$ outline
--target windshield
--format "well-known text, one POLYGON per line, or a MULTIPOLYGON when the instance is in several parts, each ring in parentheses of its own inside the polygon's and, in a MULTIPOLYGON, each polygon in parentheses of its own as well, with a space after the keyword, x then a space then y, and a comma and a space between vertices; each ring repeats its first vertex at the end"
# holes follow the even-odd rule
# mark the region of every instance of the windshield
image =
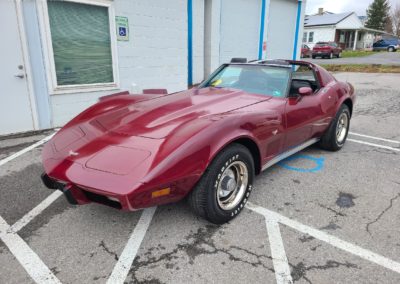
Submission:
POLYGON ((287 92, 289 77, 290 79, 290 68, 265 66, 261 65, 227 65, 216 74, 199 86, 201 88, 209 87, 228 88, 233 88, 242 90, 246 92, 263 95, 268 95, 276 97, 285 97, 287 92))

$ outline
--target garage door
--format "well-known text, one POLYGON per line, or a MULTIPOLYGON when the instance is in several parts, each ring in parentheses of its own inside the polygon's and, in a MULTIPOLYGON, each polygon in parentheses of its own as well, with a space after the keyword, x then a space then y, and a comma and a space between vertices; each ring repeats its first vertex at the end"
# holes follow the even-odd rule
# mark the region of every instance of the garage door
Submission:
POLYGON ((256 59, 258 58, 258 51, 260 27, 261 8, 262 0, 222 0, 221 6, 220 47, 220 64, 229 62, 232 57, 245 57, 249 60, 256 59))
POLYGON ((291 59, 293 55, 293 49, 296 25, 297 7, 297 1, 289 0, 271 0, 269 10, 272 11, 279 11, 279 13, 273 12, 269 13, 269 20, 267 36, 267 59, 291 59))

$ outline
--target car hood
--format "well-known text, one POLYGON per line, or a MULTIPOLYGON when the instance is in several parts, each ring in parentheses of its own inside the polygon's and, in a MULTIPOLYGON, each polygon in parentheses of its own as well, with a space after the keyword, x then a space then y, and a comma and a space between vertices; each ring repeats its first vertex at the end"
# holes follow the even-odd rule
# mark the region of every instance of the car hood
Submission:
POLYGON ((166 159, 189 138, 212 124, 218 120, 228 116, 224 115, 259 102, 270 100, 269 96, 254 95, 233 89, 206 88, 196 89, 159 97, 140 98, 133 96, 124 96, 100 102, 79 115, 59 131, 44 148, 42 156, 45 169, 49 175, 60 180, 69 181, 89 187, 98 188, 109 188, 115 180, 108 175, 98 176, 95 172, 100 172, 119 176, 118 182, 121 182, 121 176, 126 176, 126 188, 130 188, 132 180, 141 181, 145 175, 155 168, 160 167, 160 162, 166 159), (86 169, 86 175, 81 174, 82 168, 86 169), (93 175, 89 180, 87 175, 93 175))
POLYGON ((251 95, 239 90, 231 89, 205 88, 203 89, 194 89, 139 102, 113 110, 93 118, 102 127, 106 130, 112 133, 127 136, 138 136, 156 139, 161 139, 172 134, 183 125, 201 118, 228 112, 256 103, 270 99, 270 97, 255 95, 251 95))

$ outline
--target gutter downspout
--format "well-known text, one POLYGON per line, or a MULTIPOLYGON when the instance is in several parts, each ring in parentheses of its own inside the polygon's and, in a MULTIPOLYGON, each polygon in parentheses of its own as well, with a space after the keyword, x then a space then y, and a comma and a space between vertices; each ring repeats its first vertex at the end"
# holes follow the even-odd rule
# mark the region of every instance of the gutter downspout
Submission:
POLYGON ((266 0, 261 0, 262 2, 261 14, 260 27, 259 44, 258 60, 260 60, 262 59, 263 47, 264 37, 265 19, 265 12, 266 0))
POLYGON ((300 26, 301 15, 302 5, 302 0, 298 0, 297 13, 296 24, 295 35, 293 51, 293 58, 291 59, 296 60, 297 58, 298 41, 300 26))
POLYGON ((189 86, 193 85, 193 32, 193 8, 192 4, 193 4, 192 0, 187 0, 187 5, 188 25, 188 82, 187 82, 189 86))

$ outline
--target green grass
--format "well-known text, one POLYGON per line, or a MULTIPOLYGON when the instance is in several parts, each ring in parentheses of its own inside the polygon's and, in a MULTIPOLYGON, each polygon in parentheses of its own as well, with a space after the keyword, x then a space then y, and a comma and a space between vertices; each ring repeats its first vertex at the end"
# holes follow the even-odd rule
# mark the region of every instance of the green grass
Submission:
POLYGON ((370 64, 342 64, 344 65, 338 64, 339 65, 331 64, 325 64, 320 66, 331 72, 351 72, 372 73, 400 73, 400 65, 392 65, 370 64))
POLYGON ((371 55, 377 53, 375 50, 375 52, 373 51, 355 50, 346 50, 342 51, 342 56, 343 58, 354 57, 361 57, 371 55))

